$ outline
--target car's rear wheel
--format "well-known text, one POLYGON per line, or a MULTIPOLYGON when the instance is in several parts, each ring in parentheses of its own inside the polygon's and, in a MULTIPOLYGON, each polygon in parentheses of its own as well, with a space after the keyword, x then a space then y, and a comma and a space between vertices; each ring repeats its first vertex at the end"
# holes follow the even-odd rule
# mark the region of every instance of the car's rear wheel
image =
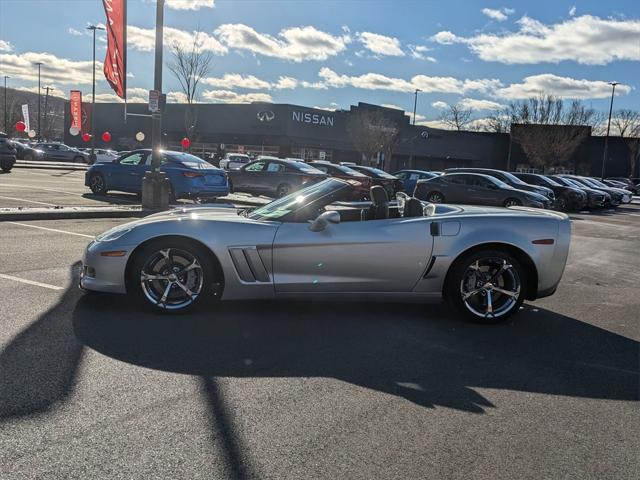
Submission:
POLYGON ((447 278, 445 297, 468 319, 477 323, 491 324, 501 322, 518 311, 524 300, 524 293, 526 289, 526 277, 525 272, 516 258, 506 252, 490 249, 470 253, 457 260, 452 267, 447 278))
POLYGON ((229 189, 229 193, 234 193, 234 189, 232 181, 229 178, 228 183, 229 189))
POLYGON ((427 195, 427 201, 433 203, 443 203, 445 199, 443 194, 439 192, 435 191, 433 192, 429 192, 427 195))
POLYGON ((74 162, 79 163, 88 163, 84 160, 86 159, 82 156, 75 156, 73 159, 74 162))
POLYGON ((523 203, 519 200, 515 198, 509 198, 504 201, 504 207, 521 206, 522 204, 523 203))
POLYGON ((26 153, 23 158, 26 161, 33 161, 34 159, 33 155, 30 153, 26 153))
POLYGON ((200 303, 204 297, 215 298, 215 292, 213 288, 215 284, 213 263, 207 251, 202 247, 190 241, 177 239, 169 239, 165 241, 159 240, 145 246, 139 251, 135 253, 127 280, 127 291, 132 294, 137 301, 155 310, 168 311, 182 311, 190 308, 200 303))
POLYGON ((292 189, 290 185, 289 184, 283 183, 278 186, 276 190, 276 194, 277 198, 281 198, 291 193, 292 189))
POLYGON ((93 173, 89 179, 89 186, 92 192, 97 195, 106 195, 107 192, 105 180, 102 174, 98 173, 93 173))
POLYGON ((562 196, 561 196, 557 198, 556 203, 557 208, 562 211, 566 211, 568 207, 567 208, 567 203, 566 199, 562 196))

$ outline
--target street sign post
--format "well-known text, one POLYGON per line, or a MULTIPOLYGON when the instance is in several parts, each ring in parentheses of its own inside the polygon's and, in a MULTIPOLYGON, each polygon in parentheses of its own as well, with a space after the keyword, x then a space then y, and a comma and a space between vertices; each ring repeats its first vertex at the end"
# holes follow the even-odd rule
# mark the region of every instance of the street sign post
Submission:
POLYGON ((150 90, 149 93, 149 99, 148 108, 150 112, 154 113, 159 112, 160 108, 159 109, 160 92, 157 90, 150 90))

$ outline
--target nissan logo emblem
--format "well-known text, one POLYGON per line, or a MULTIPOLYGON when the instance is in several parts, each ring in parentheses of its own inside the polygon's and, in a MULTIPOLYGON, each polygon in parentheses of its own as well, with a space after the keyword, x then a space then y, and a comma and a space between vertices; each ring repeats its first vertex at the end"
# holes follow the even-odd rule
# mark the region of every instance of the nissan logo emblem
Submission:
POLYGON ((262 122, 269 122, 275 118, 275 115, 273 111, 262 111, 257 113, 257 119, 262 122))

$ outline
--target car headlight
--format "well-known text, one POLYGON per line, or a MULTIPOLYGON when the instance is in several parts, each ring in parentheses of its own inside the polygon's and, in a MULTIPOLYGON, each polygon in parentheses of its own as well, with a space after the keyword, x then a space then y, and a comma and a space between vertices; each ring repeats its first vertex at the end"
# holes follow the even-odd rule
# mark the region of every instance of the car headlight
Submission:
POLYGON ((124 228, 120 227, 116 227, 101 234, 96 237, 96 242, 106 242, 113 241, 118 239, 133 229, 133 227, 126 227, 124 228))

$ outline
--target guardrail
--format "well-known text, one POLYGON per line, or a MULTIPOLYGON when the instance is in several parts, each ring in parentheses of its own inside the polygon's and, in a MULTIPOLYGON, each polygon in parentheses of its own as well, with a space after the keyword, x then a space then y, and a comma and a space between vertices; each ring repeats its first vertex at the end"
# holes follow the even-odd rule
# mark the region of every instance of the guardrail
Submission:
POLYGON ((14 166, 16 168, 33 168, 50 169, 73 170, 86 170, 90 166, 82 163, 68 162, 42 161, 17 160, 14 166))

